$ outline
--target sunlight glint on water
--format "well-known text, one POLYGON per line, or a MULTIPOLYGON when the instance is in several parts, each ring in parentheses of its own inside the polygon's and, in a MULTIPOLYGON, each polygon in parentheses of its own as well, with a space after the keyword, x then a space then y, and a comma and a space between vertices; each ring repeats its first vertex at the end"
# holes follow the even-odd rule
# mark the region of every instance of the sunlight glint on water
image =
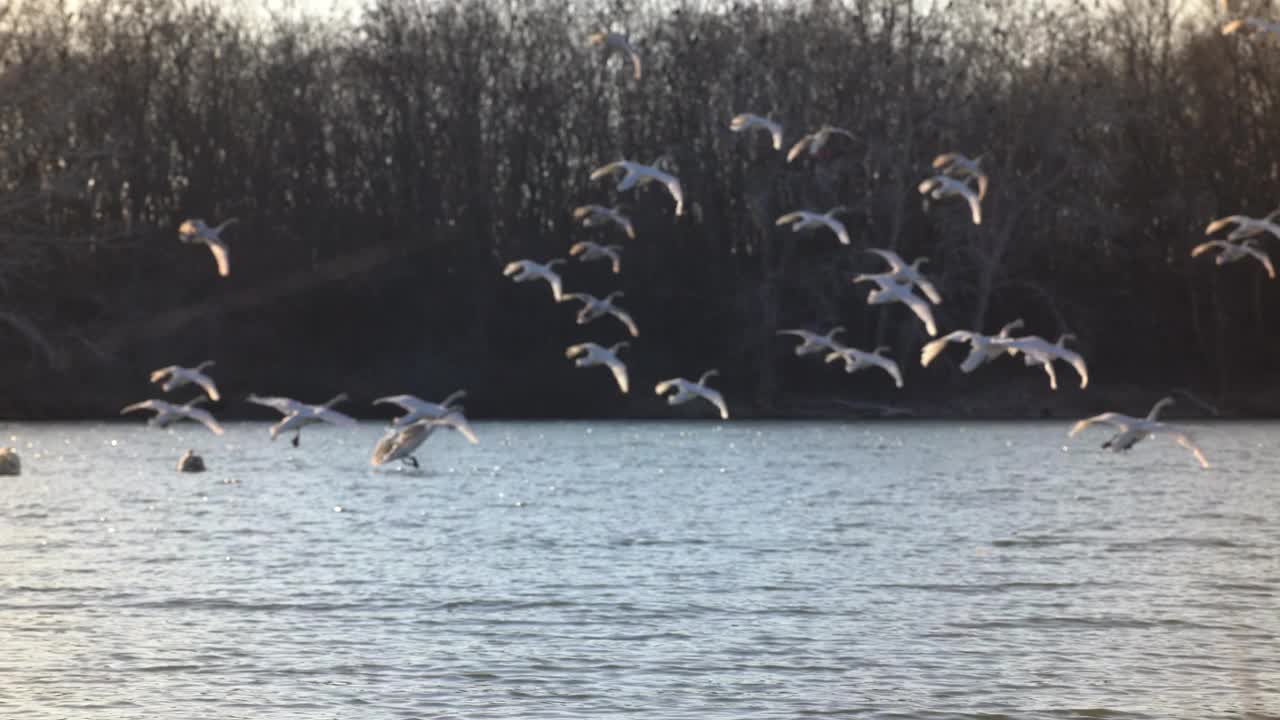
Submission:
POLYGON ((366 462, 381 428, 307 430, 300 449, 267 441, 265 424, 233 424, 222 439, 193 426, 169 433, 130 425, 9 425, 26 473, 0 482, 0 714, 29 718, 579 717, 792 718, 818 713, 864 717, 1233 717, 1280 714, 1280 558, 1280 455, 1274 450, 1275 424, 1200 427, 1198 435, 1216 468, 1203 472, 1181 447, 1149 440, 1124 457, 1099 451, 1102 433, 1067 443, 1064 423, 734 423, 478 423, 479 447, 445 435, 424 445, 422 472, 372 471, 366 462), (173 467, 188 446, 204 454, 210 473, 182 476, 173 467))

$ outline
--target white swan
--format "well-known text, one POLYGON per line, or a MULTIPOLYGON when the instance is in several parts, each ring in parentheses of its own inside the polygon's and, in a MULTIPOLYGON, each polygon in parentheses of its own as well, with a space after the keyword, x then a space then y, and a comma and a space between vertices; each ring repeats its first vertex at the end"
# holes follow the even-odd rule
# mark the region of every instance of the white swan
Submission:
POLYGON ((1267 33, 1280 35, 1280 23, 1269 21, 1261 18, 1253 17, 1248 17, 1232 20, 1223 25, 1221 29, 1222 35, 1230 35, 1242 30, 1267 33))
POLYGON ((850 237, 844 224, 834 217, 839 214, 848 212, 849 208, 842 206, 838 206, 824 213, 819 213, 806 210, 793 211, 777 218, 775 225, 780 226, 790 224, 793 232, 797 232, 822 226, 829 228, 838 238, 841 244, 846 245, 851 244, 850 237))
POLYGON ((554 301, 559 302, 562 298, 562 284, 561 277, 552 268, 566 262, 563 258, 556 258, 542 264, 527 259, 510 262, 503 268, 503 276, 512 277, 515 282, 520 283, 536 280, 543 280, 550 285, 554 301))
POLYGON ((196 406, 207 400, 206 396, 202 395, 182 405, 175 405, 163 400, 155 399, 148 400, 128 405, 120 411, 121 415, 137 411, 147 410, 157 413, 149 419, 148 425, 163 428, 184 419, 199 422, 217 435, 224 435, 224 430, 209 412, 196 406))
POLYGON ((201 219, 189 219, 180 224, 178 231, 180 241, 186 243, 202 242, 208 246, 217 264, 219 275, 226 278, 230 274, 229 261, 229 249, 221 238, 221 233, 229 226, 238 222, 238 218, 230 218, 215 227, 210 227, 201 219))
POLYGON ((611 269, 614 274, 619 274, 621 270, 621 261, 622 245, 602 245, 589 241, 581 241, 571 246, 569 251, 570 257, 578 257, 579 261, 584 262, 599 260, 607 260, 611 262, 611 269))
POLYGON ((574 208, 573 213, 574 220, 580 222, 583 227, 594 227, 610 223, 618 225, 631 239, 635 239, 636 235, 634 226, 630 218, 621 212, 617 207, 611 208, 596 204, 590 204, 574 208))
POLYGON ((606 50, 620 52, 629 58, 633 66, 633 75, 635 80, 640 80, 642 75, 642 68, 640 56, 625 36, 614 32, 597 32, 588 36, 587 43, 592 46, 604 46, 606 50))
POLYGON ((1055 343, 1051 343, 1043 338, 1035 335, 1004 339, 992 339, 991 344, 995 347, 1002 349, 1013 355, 1019 352, 1023 353, 1027 366, 1040 365, 1044 368, 1049 378, 1051 389, 1057 390, 1056 374, 1053 362, 1061 360, 1071 365, 1080 377, 1080 389, 1086 388, 1089 380, 1086 362, 1080 354, 1064 347, 1068 339, 1075 340, 1074 334, 1064 332, 1055 343))
POLYGON ((974 331, 956 330, 923 346, 921 353, 921 365, 926 368, 942 351, 949 342, 969 342, 970 352, 960 366, 961 371, 965 373, 972 372, 982 365, 1008 352, 1006 348, 993 343, 994 341, 1008 339, 1012 331, 1023 326, 1022 319, 1017 319, 1002 327, 997 335, 985 335, 974 331))
POLYGON ((465 417, 459 412, 454 411, 435 418, 422 418, 400 428, 391 430, 378 441, 371 457, 371 464, 375 467, 397 460, 418 469, 419 464, 413 454, 434 431, 441 427, 448 427, 457 431, 473 444, 477 444, 479 440, 465 417))
POLYGON ((943 174, 963 178, 972 177, 976 179, 978 184, 978 201, 983 200, 987 192, 989 181, 989 177, 980 167, 982 155, 970 158, 963 154, 954 152, 941 154, 934 158, 932 164, 933 168, 943 174))
POLYGON ((667 394, 671 389, 676 391, 666 398, 669 405, 676 405, 700 398, 705 400, 715 406, 719 411, 721 418, 726 420, 730 417, 728 409, 721 393, 715 389, 709 388, 706 384, 711 377, 719 375, 718 370, 712 369, 705 372, 696 383, 690 381, 682 377, 665 380, 658 383, 655 388, 655 393, 660 396, 667 394))
POLYGON ((979 196, 968 184, 966 180, 961 180, 945 175, 935 175, 920 183, 918 190, 921 194, 928 195, 937 201, 947 197, 964 197, 970 206, 972 221, 975 225, 981 224, 982 214, 979 196))
POLYGON ((890 273, 896 281, 919 288, 933 305, 942 304, 942 298, 935 286, 919 271, 920 265, 928 261, 928 257, 919 257, 909 264, 904 261, 902 257, 892 250, 876 248, 868 248, 866 252, 875 253, 891 265, 890 273))
POLYGON ((1280 215, 1279 209, 1261 218, 1256 218, 1239 214, 1227 216, 1214 220, 1206 227, 1205 235, 1210 235, 1231 225, 1237 226, 1226 238, 1231 241, 1235 241, 1258 236, 1267 233, 1280 239, 1280 226, 1274 222, 1280 215))
POLYGON ((898 302, 907 306, 922 321, 929 336, 936 336, 937 330, 929 302, 913 293, 910 286, 898 283, 891 272, 873 275, 857 275, 852 280, 854 284, 868 281, 877 282, 878 288, 871 290, 867 297, 867 303, 871 305, 898 302))
POLYGON ((188 368, 176 365, 169 366, 155 370, 150 375, 150 383, 164 382, 161 388, 164 392, 170 392, 185 385, 193 383, 199 385, 211 400, 216 402, 220 400, 220 395, 214 381, 202 371, 214 365, 214 361, 209 360, 201 363, 193 368, 188 368))
POLYGON ((411 394, 403 394, 383 397, 375 399, 372 404, 376 405, 385 404, 394 404, 405 410, 405 414, 393 419, 392 428, 402 428, 419 420, 440 418, 452 412, 462 412, 462 407, 456 403, 467 395, 466 390, 457 390, 448 396, 438 404, 423 400, 411 394))
POLYGON ((828 125, 824 125, 816 131, 804 136, 790 148, 786 157, 787 163, 791 162, 807 148, 810 156, 816 156, 826 144, 833 134, 842 135, 852 140, 856 140, 856 136, 851 132, 845 129, 828 125))
POLYGON ((896 361, 882 354, 891 348, 884 346, 877 347, 871 352, 866 352, 850 347, 839 345, 825 357, 825 362, 830 363, 839 360, 843 360, 845 364, 845 372, 851 374, 858 371, 873 367, 879 367, 889 374, 894 381, 897 388, 902 388, 904 384, 900 369, 896 361))
POLYGON ((616 188, 620 192, 654 181, 660 182, 676 202, 675 215, 681 217, 684 213, 684 197, 680 182, 676 177, 653 166, 627 160, 620 160, 609 163, 594 170, 589 177, 593 181, 617 172, 625 173, 616 188))
POLYGON ((1147 437, 1155 435, 1166 435, 1172 438, 1180 445, 1190 450, 1203 468, 1210 467, 1205 455, 1186 432, 1157 421, 1162 408, 1174 403, 1173 397, 1165 397, 1155 404, 1145 419, 1112 412, 1104 413, 1076 422, 1069 431, 1068 437, 1073 437, 1091 425, 1102 423, 1111 425, 1120 431, 1101 446, 1116 452, 1127 451, 1138 442, 1147 437))
POLYGON ((563 296, 562 302, 577 300, 584 303, 577 316, 577 324, 583 325, 602 317, 607 314, 614 316, 625 326, 632 337, 638 337, 640 331, 629 314, 613 302, 615 298, 623 297, 623 291, 614 291, 602 299, 596 297, 588 293, 568 293, 563 296))
POLYGON ((1227 240, 1211 240, 1195 246, 1191 251, 1191 256, 1196 257, 1202 254, 1215 249, 1221 250, 1215 259, 1215 263, 1219 266, 1251 257, 1260 262, 1271 279, 1275 279, 1276 275, 1274 267, 1269 256, 1265 251, 1258 249, 1254 238, 1247 238, 1238 242, 1234 242, 1227 240))
POLYGON ((776 331, 776 335, 788 335, 799 337, 802 341, 794 350, 796 356, 801 356, 823 352, 829 352, 833 350, 839 345, 834 339, 835 335, 845 332, 845 327, 836 325, 825 334, 819 334, 805 329, 784 329, 776 331))
POLYGON ((783 130, 781 125, 777 122, 753 113, 742 113, 731 119, 730 128, 732 132, 742 132, 757 128, 765 130, 771 134, 773 148, 781 151, 783 139, 783 130))
POLYGON ((574 366, 581 368, 595 366, 606 366, 610 369, 621 392, 626 395, 629 391, 629 386, 627 369, 624 363, 618 358, 617 353, 623 348, 629 346, 628 342, 624 341, 616 344, 609 348, 605 348, 593 342, 589 342, 573 345, 567 348, 565 354, 566 358, 571 359, 577 358, 574 366))
POLYGON ((280 434, 290 431, 296 432, 291 442, 294 447, 299 446, 301 429, 306 426, 323 422, 343 426, 353 426, 357 422, 352 418, 331 408, 333 406, 348 399, 347 393, 341 393, 321 405, 309 405, 289 398, 279 397, 262 397, 252 394, 248 398, 249 402, 272 408, 283 414, 284 418, 269 429, 272 441, 280 434))

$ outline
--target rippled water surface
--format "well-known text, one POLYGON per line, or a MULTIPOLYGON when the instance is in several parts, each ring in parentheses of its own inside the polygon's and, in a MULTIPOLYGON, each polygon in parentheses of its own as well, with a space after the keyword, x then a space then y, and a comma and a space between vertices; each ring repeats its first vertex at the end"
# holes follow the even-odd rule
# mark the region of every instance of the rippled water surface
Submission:
POLYGON ((233 424, 222 439, 193 426, 167 432, 120 424, 8 425, 4 432, 23 455, 24 475, 0 479, 0 716, 29 718, 581 718, 1012 717, 1224 718, 1280 716, 1280 448, 1275 424, 1216 425, 1196 430, 1215 468, 1202 471, 1183 448, 1156 438, 1121 456, 1099 451, 1102 433, 1067 443, 1063 423, 477 423, 482 444, 470 447, 457 435, 434 437, 421 451, 422 470, 371 470, 366 459, 382 428, 308 430, 299 449, 268 441, 263 424, 233 424), (210 472, 184 476, 173 468, 187 446, 204 453, 210 472))

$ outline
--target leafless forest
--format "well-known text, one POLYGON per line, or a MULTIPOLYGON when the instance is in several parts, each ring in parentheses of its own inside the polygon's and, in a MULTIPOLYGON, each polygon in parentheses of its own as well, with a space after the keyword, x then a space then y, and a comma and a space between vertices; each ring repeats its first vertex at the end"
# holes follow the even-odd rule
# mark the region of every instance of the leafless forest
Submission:
POLYGON ((1280 411, 1277 286, 1253 262, 1221 266, 1187 255, 1213 217, 1235 212, 1263 215, 1280 204, 1280 42, 1265 36, 1224 36, 1210 0, 908 2, 901 0, 592 3, 575 0, 373 0, 348 23, 282 18, 256 25, 209 2, 89 0, 74 9, 33 1, 0 4, 0 340, 5 349, 0 408, 5 418, 106 416, 149 393, 145 373, 162 365, 215 359, 231 416, 249 390, 319 400, 344 389, 360 400, 397 391, 437 397, 460 386, 472 390, 467 409, 480 416, 641 415, 668 412, 650 388, 657 379, 720 367, 727 398, 743 414, 833 414, 867 403, 904 406, 925 414, 1040 414, 1183 387, 1235 414, 1280 411), (962 376, 953 355, 920 369, 921 326, 902 307, 869 307, 850 274, 880 268, 868 245, 932 258, 926 267, 947 299, 936 310, 942 331, 964 327, 988 332, 1018 316, 1038 335, 1074 331, 1094 377, 1090 389, 1048 390, 1043 373, 1010 359, 962 376), (620 287, 643 333, 628 353, 636 391, 623 400, 605 377, 574 370, 562 353, 570 342, 622 340, 611 325, 578 326, 541 284, 515 285, 499 273, 507 259, 563 257, 572 241, 603 235, 627 248, 621 277, 601 265, 572 263, 564 272, 566 287, 598 294, 620 287), (796 356, 775 329, 840 324, 855 346, 891 345, 907 376, 907 388, 796 356), (982 153, 993 182, 981 227, 966 223, 963 206, 923 203, 914 189, 935 153, 982 153), (690 210, 678 220, 661 190, 616 196, 610 184, 589 182, 590 168, 622 156, 646 162, 666 152, 683 184, 690 210), (861 140, 788 165, 763 134, 731 134, 728 119, 747 110, 782 121, 789 142, 826 122, 852 129, 861 140), (234 272, 220 279, 206 250, 176 241, 182 218, 241 218, 227 233, 234 272), (849 249, 825 234, 794 234, 772 222, 789 209, 851 205, 849 249), (627 201, 639 232, 636 241, 572 225, 572 206, 627 201), (646 62, 643 79, 583 40, 602 27, 626 31, 646 62))

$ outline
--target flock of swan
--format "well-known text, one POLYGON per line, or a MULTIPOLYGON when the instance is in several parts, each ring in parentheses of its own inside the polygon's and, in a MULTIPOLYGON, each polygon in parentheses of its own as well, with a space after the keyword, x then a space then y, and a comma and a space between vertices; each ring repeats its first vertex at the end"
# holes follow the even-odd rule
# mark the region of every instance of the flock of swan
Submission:
MULTIPOLYGON (((1068 333, 1051 342, 1037 335, 1014 335, 1024 325, 1021 319, 1008 323, 992 336, 975 329, 955 329, 939 337, 932 307, 943 303, 943 296, 920 268, 929 259, 921 257, 908 262, 893 249, 870 247, 865 249, 887 265, 879 272, 852 276, 852 284, 874 283, 865 301, 870 305, 901 304, 912 312, 931 339, 920 349, 920 365, 927 368, 951 343, 968 344, 968 353, 958 368, 968 374, 1005 356, 1022 357, 1027 367, 1041 366, 1053 391, 1059 388, 1055 364, 1062 361, 1075 371, 1082 389, 1089 385, 1086 358, 1065 346, 1074 336, 1068 333)), ((554 303, 578 302, 577 325, 586 325, 611 316, 629 338, 607 346, 590 340, 570 345, 563 354, 579 368, 606 367, 621 394, 631 391, 627 365, 619 355, 640 333, 637 323, 617 301, 624 295, 616 290, 601 298, 585 292, 565 292, 560 269, 572 257, 583 263, 606 261, 613 275, 622 273, 623 245, 582 240, 570 246, 567 258, 512 260, 501 271, 516 283, 546 282, 554 303)), ((437 404, 407 394, 376 399, 374 405, 393 404, 404 410, 376 445, 370 461, 375 467, 397 461, 417 468, 414 452, 439 428, 451 428, 473 443, 479 442, 458 402, 466 393, 460 390, 437 404)), ((150 374, 165 393, 196 384, 204 393, 181 405, 155 398, 129 405, 121 412, 152 411, 151 425, 163 427, 182 420, 196 421, 220 435, 224 429, 201 403, 221 400, 217 387, 207 372, 212 360, 193 367, 167 366, 150 374)), ((964 200, 971 223, 981 226, 990 177, 982 166, 982 157, 950 152, 936 156, 916 190, 928 200, 964 200)), ((1218 266, 1252 258, 1274 279, 1275 271, 1268 254, 1258 244, 1263 235, 1280 238, 1279 209, 1260 218, 1237 214, 1213 220, 1204 231, 1207 237, 1231 228, 1224 238, 1215 237, 1192 247, 1191 257, 1213 252, 1218 266)), ((781 329, 776 334, 798 338, 795 356, 820 356, 824 364, 842 362, 847 374, 874 368, 883 371, 898 389, 904 386, 902 370, 884 346, 868 351, 845 345, 835 338, 845 330, 841 325, 822 332, 803 328, 781 329)), ((1097 423, 1111 426, 1116 432, 1102 447, 1121 452, 1149 436, 1166 436, 1190 450, 1204 468, 1210 464, 1186 431, 1159 421, 1159 414, 1175 400, 1166 396, 1143 419, 1109 411, 1074 423, 1069 437, 1097 423)), ((312 424, 353 425, 357 421, 333 408, 348 397, 343 393, 320 405, 310 405, 290 398, 249 395, 248 402, 275 409, 283 417, 269 429, 271 439, 292 432, 292 445, 299 445, 302 428, 312 424)), ((590 172, 591 181, 617 177, 616 192, 639 190, 656 183, 672 198, 675 218, 685 215, 685 195, 678 176, 658 166, 669 159, 664 155, 648 165, 625 158, 605 164, 590 172)), ((710 368, 695 381, 680 377, 658 381, 653 391, 675 405, 702 399, 727 421, 731 414, 722 393, 707 384, 719 371, 710 368)), ((789 226, 793 232, 827 230, 844 246, 853 245, 848 230, 838 217, 849 209, 841 205, 824 211, 801 207, 777 217, 776 226, 789 226)), ((230 252, 221 234, 236 221, 233 217, 214 227, 197 218, 180 223, 179 241, 208 246, 222 278, 230 275, 230 252)), ((637 236, 635 223, 617 206, 586 204, 572 210, 572 219, 583 227, 617 232, 634 241, 637 236)), ((835 139, 858 140, 853 131, 825 124, 795 141, 784 155, 788 165, 807 156, 814 163, 835 139)), ((587 44, 629 59, 636 82, 642 78, 641 54, 624 34, 600 31, 587 37, 587 44)), ((729 120, 729 130, 736 133, 767 132, 774 151, 784 149, 784 127, 774 119, 753 113, 741 113, 729 120)), ((1250 17, 1231 20, 1220 28, 1223 35, 1251 31, 1280 35, 1280 24, 1250 17)))

